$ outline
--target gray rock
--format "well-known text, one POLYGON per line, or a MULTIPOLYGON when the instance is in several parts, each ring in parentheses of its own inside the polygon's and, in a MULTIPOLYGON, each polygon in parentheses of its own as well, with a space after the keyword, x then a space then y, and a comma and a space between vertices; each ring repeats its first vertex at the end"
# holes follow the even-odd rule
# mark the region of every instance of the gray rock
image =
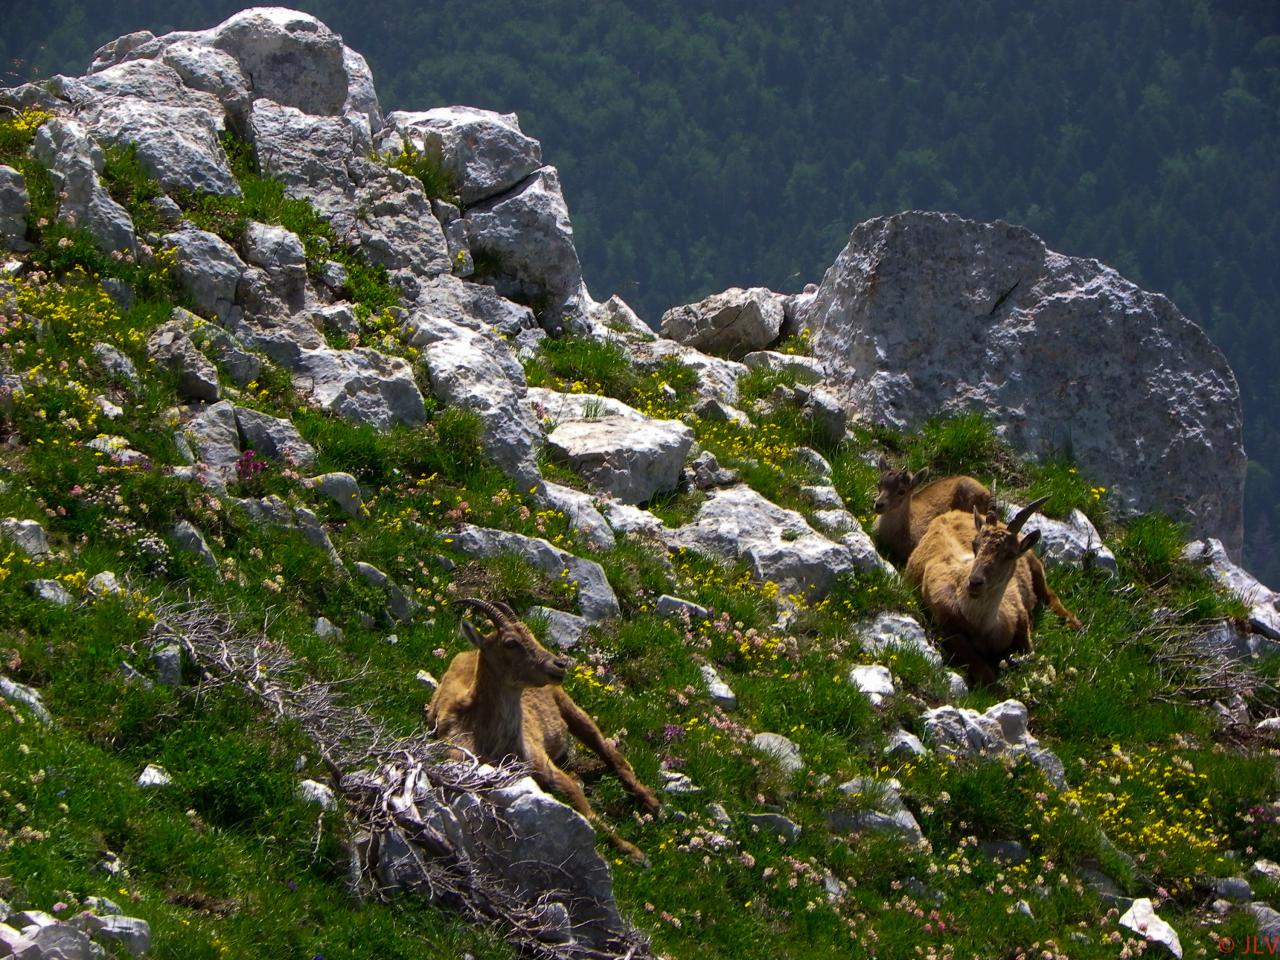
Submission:
POLYGON ((1134 932, 1147 941, 1161 946, 1171 955, 1176 958, 1181 958, 1183 954, 1181 945, 1176 931, 1165 921, 1157 915, 1149 898, 1140 898, 1134 900, 1127 911, 1118 920, 1119 925, 1134 932))
POLYGON ((1264 902, 1252 902, 1247 908, 1257 921, 1259 936, 1269 938, 1280 936, 1280 913, 1264 902))
POLYGON ((28 582, 27 589, 38 598, 56 605, 64 607, 72 605, 74 600, 69 591, 57 580, 45 579, 37 579, 28 582))
POLYGON ((0 952, 17 960, 43 960, 44 955, 42 949, 16 929, 0 922, 0 952))
POLYGON ((387 129, 394 129, 403 140, 439 163, 441 169, 455 186, 462 204, 469 206, 514 187, 542 166, 541 148, 538 141, 522 133, 515 114, 500 114, 470 107, 452 106, 420 112, 393 112, 386 117, 387 129))
POLYGON ((453 538, 453 546, 465 555, 476 557, 491 557, 505 553, 515 553, 549 576, 558 577, 567 569, 569 580, 577 585, 579 605, 583 616, 590 622, 613 618, 621 613, 616 597, 602 568, 595 562, 575 556, 554 546, 545 540, 504 531, 464 524, 453 538))
POLYGON ((770 732, 763 732, 755 735, 751 742, 756 749, 772 757, 783 771, 789 774, 798 772, 804 769, 804 764, 798 746, 784 736, 770 732))
POLYGON ((895 613, 881 613, 871 620, 855 624, 853 630, 866 652, 874 656, 882 656, 895 649, 915 652, 932 665, 941 666, 942 657, 929 641, 923 627, 913 617, 895 613))
POLYGON ((745 412, 708 396, 693 407, 693 412, 701 419, 714 422, 731 422, 748 429, 751 425, 751 421, 745 412))
POLYGON ((85 897, 82 903, 83 907, 99 917, 106 916, 120 916, 124 914, 123 909, 116 903, 108 898, 96 896, 85 897))
POLYGON ((403 622, 411 619, 415 606, 399 586, 386 574, 378 568, 364 562, 355 562, 354 567, 357 574, 368 583, 385 591, 388 599, 388 612, 392 620, 403 622))
POLYGON ((1256 860, 1250 869, 1250 875, 1257 879, 1261 879, 1276 883, 1280 883, 1280 864, 1268 859, 1261 858, 1256 860))
POLYGON ((353 196, 355 191, 355 181, 351 172, 354 154, 350 128, 342 118, 305 113, 295 106, 283 105, 270 99, 256 99, 249 114, 248 134, 264 174, 280 180, 289 196, 310 199, 321 213, 329 217, 340 236, 355 228, 353 196))
POLYGON ((316 458, 316 450, 301 435, 291 421, 271 416, 252 409, 237 406, 234 411, 244 447, 251 448, 263 456, 305 469, 313 465, 316 458))
POLYGON ((745 289, 734 287, 695 303, 673 308, 662 315, 660 330, 663 336, 698 350, 724 357, 739 358, 753 351, 761 350, 777 339, 783 320, 782 297, 764 288, 745 289))
POLYGON ((25 706, 43 724, 48 725, 52 720, 50 713, 44 705, 40 693, 29 686, 17 683, 0 674, 0 697, 10 702, 25 706))
POLYGON ((595 497, 574 489, 550 482, 544 482, 544 493, 547 503, 554 509, 563 513, 573 528, 583 534, 589 546, 596 550, 607 550, 615 545, 616 540, 612 529, 595 505, 595 497))
MULTIPOLYGON (((158 103, 135 96, 112 96, 89 104, 81 115, 89 131, 100 143, 120 147, 136 144, 137 158, 144 167, 166 190, 240 196, 240 187, 232 172, 220 139, 225 129, 224 113, 215 98, 182 88, 182 94, 188 101, 183 104, 158 103)), ((176 83, 177 75, 168 67, 155 62, 154 67, 171 74, 176 83)), ((134 69, 142 64, 125 64, 111 70, 134 69)))
POLYGON ((812 530, 799 513, 779 507, 745 485, 710 491, 694 520, 673 532, 670 538, 673 544, 720 557, 746 560, 756 578, 777 583, 787 592, 805 593, 815 598, 825 595, 837 577, 853 569, 848 549, 821 536, 812 530))
POLYGON ((1240 401, 1235 379, 1218 349, 1164 297, 1143 291, 1098 262, 1053 254, 1029 231, 1000 222, 984 224, 945 214, 910 212, 859 224, 810 303, 797 309, 797 321, 812 332, 811 352, 827 364, 831 385, 857 416, 903 428, 947 410, 976 409, 990 414, 1010 443, 1033 454, 1069 448, 1083 471, 1107 486, 1123 511, 1142 512, 1178 504, 1198 535, 1220 536, 1235 555, 1242 544, 1242 489, 1245 461, 1241 441, 1240 401), (938 265, 922 278, 920 263, 938 265))
POLYGON ((529 615, 545 618, 547 624, 546 637, 551 644, 564 649, 571 649, 577 646, 583 632, 589 628, 590 623, 586 618, 570 613, 552 608, 536 606, 529 609, 529 615))
POLYGON ((635 504, 646 502, 659 493, 675 489, 694 438, 692 430, 679 421, 606 416, 593 420, 577 419, 564 421, 548 434, 547 443, 550 450, 592 486, 626 503, 635 504))
POLYGON ((701 792, 702 788, 697 786, 687 774, 676 770, 663 769, 659 771, 662 779, 662 790, 667 793, 678 794, 691 794, 701 792))
POLYGON ((182 211, 178 204, 164 194, 152 199, 149 204, 155 211, 161 224, 169 228, 175 228, 180 224, 182 217, 182 211))
POLYGON ((691 461, 687 469, 687 473, 692 485, 698 489, 708 489, 735 484, 740 478, 737 471, 722 467, 715 456, 710 451, 704 451, 691 461))
POLYGON ((37 83, 25 83, 11 88, 0 88, 0 103, 19 111, 30 109, 38 109, 52 113, 66 108, 66 103, 37 83))
POLYGON ((239 338, 220 328, 210 326, 201 329, 200 335, 215 361, 236 385, 243 387, 256 380, 261 372, 264 363, 260 357, 247 351, 244 344, 239 338))
POLYGON ((175 71, 186 87, 214 95, 238 129, 243 129, 252 99, 249 83, 235 59, 225 52, 187 40, 177 40, 164 48, 158 59, 175 71))
POLYGON ((365 423, 384 429, 394 424, 417 426, 425 422, 424 401, 408 362, 364 347, 351 350, 316 349, 303 351, 293 366, 295 385, 309 389, 312 400, 319 406, 354 422, 365 423))
POLYGON ((334 810, 336 806, 336 798, 332 787, 310 779, 304 779, 298 784, 297 793, 299 798, 324 810, 334 810))
POLYGON ((128 440, 122 436, 102 434, 85 443, 85 447, 106 455, 115 463, 126 464, 145 463, 148 458, 141 453, 128 447, 128 440))
POLYGON ((886 698, 894 695, 896 691, 891 673, 886 667, 879 665, 860 665, 852 668, 848 675, 848 682, 867 696, 873 706, 879 706, 886 698))
POLYGON ((103 955, 100 948, 96 948, 85 933, 73 926, 59 922, 41 926, 30 932, 30 939, 39 949, 45 958, 64 960, 95 960, 103 955))
POLYGON ((228 401, 223 401, 205 408, 190 419, 182 429, 181 435, 190 445, 198 461, 206 465, 213 475, 225 483, 236 479, 235 465, 241 454, 234 405, 228 401))
POLYGON ((855 569, 865 573, 877 572, 896 576, 896 569, 877 552, 874 542, 861 526, 855 522, 853 526, 840 534, 838 542, 848 549, 851 561, 855 569))
POLYGON ((946 676, 948 687, 948 694, 952 699, 956 699, 966 696, 969 692, 967 684, 964 678, 958 673, 954 671, 947 671, 946 676))
POLYGON ((793 821, 781 814, 770 812, 745 814, 745 818, 752 827, 758 827, 760 831, 781 840, 786 843, 794 844, 798 841, 802 831, 801 827, 793 821))
POLYGON ((632 360, 642 369, 654 369, 664 362, 673 359, 694 370, 698 375, 696 390, 700 400, 714 399, 730 406, 738 401, 737 381, 749 369, 743 364, 711 355, 666 338, 660 338, 649 342, 634 344, 631 349, 632 360))
POLYGON ((812 388, 799 388, 802 411, 812 428, 815 437, 818 441, 833 447, 844 439, 847 427, 847 414, 843 407, 835 396, 825 390, 814 387, 812 388))
POLYGON ((928 752, 918 737, 906 730, 897 730, 890 736, 889 741, 883 752, 887 756, 896 757, 925 756, 928 752))
POLYGON ((616 337, 628 342, 649 342, 657 337, 653 329, 636 315, 620 296, 614 294, 607 301, 593 305, 591 309, 593 324, 611 337, 616 337))
POLYGON ((104 570, 90 578, 86 583, 86 590, 93 597, 101 598, 124 594, 125 590, 114 573, 109 570, 104 570))
POLYGON ((136 385, 139 381, 138 373, 131 359, 111 344, 103 342, 94 343, 92 348, 95 355, 106 371, 114 380, 132 385, 136 385))
POLYGON ((147 344, 148 352, 157 363, 175 375, 177 379, 176 389, 180 398, 200 402, 215 402, 221 397, 221 391, 215 366, 198 348, 192 340, 188 331, 180 320, 172 320, 155 328, 149 336, 147 344))
POLYGON ((102 151, 78 121, 55 117, 41 126, 34 139, 34 154, 50 171, 59 202, 57 217, 59 222, 81 227, 88 231, 103 250, 136 253, 136 240, 133 225, 127 211, 112 199, 98 177, 106 163, 102 151))
POLYGON ((926 738, 940 752, 972 756, 1025 756, 1042 771, 1055 787, 1063 790, 1066 786, 1065 773, 1060 758, 1040 745, 1027 731, 1027 712, 1024 705, 1015 700, 1007 700, 992 707, 980 714, 975 710, 947 705, 927 711, 923 716, 926 738))
POLYGON ((654 612, 659 616, 666 618, 687 618, 692 621, 707 619, 711 615, 708 609, 690 601, 664 594, 659 597, 655 604, 654 612))
POLYGON ((506 346, 493 337, 450 324, 445 326, 415 314, 408 322, 416 328, 410 343, 420 347, 433 394, 445 405, 457 405, 475 412, 484 424, 484 449, 504 473, 521 483, 524 488, 540 484, 534 453, 535 443, 542 433, 526 403, 523 372, 506 346))
POLYGON ((829 818, 829 826, 833 831, 852 832, 899 833, 909 842, 914 844, 924 841, 924 835, 914 815, 904 809, 888 813, 875 810, 832 814, 829 818))
POLYGON ((712 665, 703 663, 699 668, 704 684, 713 703, 726 710, 733 710, 737 708, 738 702, 736 695, 712 665))
POLYGON ((26 244, 25 238, 29 211, 29 199, 25 184, 25 180, 21 173, 11 167, 0 165, 0 249, 11 250, 22 250, 26 244))
POLYGON ((106 277, 99 281, 104 291, 108 294, 112 301, 122 312, 126 312, 132 308, 136 302, 136 295, 132 285, 118 278, 106 277))
POLYGON ((1239 903, 1247 903, 1253 900, 1253 891, 1248 881, 1242 877, 1222 877, 1213 879, 1210 883, 1210 888, 1217 897, 1239 903))
POLYGON ((573 241, 573 231, 555 167, 542 167, 506 193, 473 206, 467 213, 472 254, 496 260, 499 272, 491 278, 498 294, 521 302, 545 304, 538 317, 543 327, 554 333, 563 327, 573 333, 585 332, 588 327, 579 259, 573 241))
MULTIPOLYGON (((1114 574, 1118 572, 1117 562, 1113 553, 1103 543, 1098 531, 1081 511, 1073 508, 1065 521, 1054 520, 1037 513, 1032 515, 1023 525, 1024 533, 1038 531, 1042 537, 1037 548, 1048 565, 1068 563, 1079 566, 1097 566, 1114 574)), ((1022 507, 1011 503, 1004 503, 1005 521, 1011 520, 1022 507)))
POLYGON ((166 786, 172 784, 172 778, 164 768, 154 764, 148 764, 136 780, 137 785, 145 788, 166 786))
POLYGON ((423 670, 419 670, 415 675, 415 680, 421 684, 428 692, 433 693, 438 689, 439 682, 430 672, 423 670))
POLYGON ((795 447, 792 455, 792 459, 807 470, 814 476, 829 484, 832 477, 832 468, 830 463, 817 451, 805 446, 795 447))
POLYGON ((1239 597, 1250 609, 1250 626, 1252 630, 1272 639, 1280 640, 1280 596, 1230 560, 1222 542, 1216 539, 1209 539, 1205 541, 1193 541, 1184 548, 1183 557, 1192 562, 1202 565, 1210 576, 1229 592, 1239 597))
POLYGON ((597 421, 606 418, 619 418, 641 423, 649 419, 646 415, 617 399, 590 393, 564 393, 537 387, 527 389, 527 402, 548 430, 553 430, 566 421, 575 420, 597 421))
POLYGON ((387 169, 358 186, 355 200, 358 213, 356 225, 361 248, 371 262, 385 266, 395 278, 403 273, 428 278, 448 273, 452 263, 444 234, 417 179, 394 169, 387 169))
POLYGON ((246 267, 233 248, 215 234, 188 227, 165 236, 163 242, 176 250, 177 275, 179 282, 195 309, 203 315, 222 321, 227 319, 235 303, 238 285, 246 267))
POLYGON ((300 306, 304 295, 307 278, 306 260, 303 244, 297 235, 282 227, 250 222, 246 228, 244 238, 244 259, 247 264, 258 267, 265 271, 276 288, 277 295, 288 304, 300 306))
POLYGON ((332 472, 310 478, 307 482, 308 486, 319 491, 339 506, 344 512, 353 517, 360 516, 363 510, 363 501, 358 482, 352 475, 341 472, 332 472))
POLYGON ((181 685, 182 673, 182 650, 177 644, 168 644, 153 652, 151 658, 156 670, 157 680, 162 686, 175 688, 181 685))
POLYGON ((615 532, 625 535, 632 535, 653 540, 663 540, 667 530, 661 519, 648 511, 612 500, 606 500, 602 505, 602 509, 610 525, 615 532))
POLYGON ((321 639, 331 639, 337 642, 341 642, 344 637, 344 632, 325 617, 321 616, 316 619, 313 626, 313 632, 315 636, 321 639))
POLYGON ((11 542, 31 559, 40 559, 46 557, 50 551, 48 541, 43 527, 36 521, 10 517, 0 520, 0 535, 11 542))

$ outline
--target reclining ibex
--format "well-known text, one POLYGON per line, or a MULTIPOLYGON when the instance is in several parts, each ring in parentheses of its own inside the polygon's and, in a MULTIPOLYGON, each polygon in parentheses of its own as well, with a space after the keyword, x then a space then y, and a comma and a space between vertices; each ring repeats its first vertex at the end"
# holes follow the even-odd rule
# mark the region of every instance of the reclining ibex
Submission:
POLYGON ((528 764, 534 778, 543 788, 566 797, 581 814, 604 831, 611 843, 629 856, 644 861, 642 851, 621 838, 595 815, 578 780, 556 765, 570 754, 571 733, 602 758, 649 813, 657 813, 660 804, 653 793, 637 779, 633 768, 561 686, 572 662, 568 657, 555 655, 542 646, 508 605, 466 598, 456 602, 482 612, 497 628, 485 635, 467 620, 461 622, 462 634, 478 648, 455 656, 425 711, 438 737, 493 763, 512 756, 528 764))
POLYGON ((918 585, 953 657, 968 667, 976 681, 989 684, 995 680, 995 668, 1007 654, 1030 651, 1032 615, 1039 601, 1044 603, 1074 629, 1081 629, 1081 622, 1065 608, 1046 582, 1043 564, 1032 550, 1040 535, 1037 530, 1020 539, 1018 533, 1029 517, 1047 500, 1045 496, 1019 511, 1006 527, 1000 522, 994 502, 984 518, 980 512, 951 511, 936 517, 909 559, 906 577, 918 585))
POLYGON ((929 473, 927 466, 912 474, 908 469, 894 470, 882 455, 878 463, 881 475, 874 508, 878 516, 872 531, 874 537, 890 559, 899 566, 905 563, 928 529, 934 518, 951 510, 968 511, 975 508, 985 513, 991 504, 991 492, 979 480, 966 476, 943 477, 917 490, 929 473))

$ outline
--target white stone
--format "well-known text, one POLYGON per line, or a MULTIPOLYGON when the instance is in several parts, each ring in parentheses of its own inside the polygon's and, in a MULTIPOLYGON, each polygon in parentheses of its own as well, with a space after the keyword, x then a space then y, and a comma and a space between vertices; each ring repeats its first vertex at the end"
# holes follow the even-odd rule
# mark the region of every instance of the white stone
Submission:
POLYGON ((720 676, 715 667, 709 664, 699 664, 699 670, 709 695, 714 703, 726 710, 733 710, 737 708, 738 702, 736 695, 720 676))
POLYGON ((684 462, 693 441, 693 431, 681 422, 673 420, 639 420, 623 417, 606 416, 596 420, 578 419, 565 421, 547 435, 547 444, 551 451, 593 487, 626 503, 637 504, 647 502, 657 494, 675 489, 682 473, 684 462))
POLYGON ((763 732, 755 735, 751 742, 756 749, 771 756, 785 773, 794 773, 804 769, 804 764, 798 746, 784 736, 770 732, 763 732))
POLYGON ((660 328, 663 336, 698 350, 724 357, 738 359, 753 351, 761 350, 778 338, 784 315, 782 296, 763 288, 744 289, 734 287, 695 303, 672 308, 663 315, 660 328))
POLYGON ((1149 898, 1139 898, 1134 900, 1131 906, 1119 919, 1119 925, 1130 930, 1152 943, 1162 946, 1175 958, 1181 958, 1183 954, 1179 938, 1175 930, 1156 914, 1149 898))
POLYGON ((310 779, 304 779, 298 784, 297 793, 299 798, 324 810, 332 810, 336 808, 336 799, 332 787, 310 779))
POLYGON ((894 695, 895 691, 892 675, 886 667, 879 665, 862 665, 851 668, 848 677, 848 681, 867 696, 873 706, 879 706, 886 698, 894 695))
POLYGON ((136 780, 137 785, 145 788, 166 786, 172 784, 172 777, 161 767, 154 764, 148 764, 136 780))

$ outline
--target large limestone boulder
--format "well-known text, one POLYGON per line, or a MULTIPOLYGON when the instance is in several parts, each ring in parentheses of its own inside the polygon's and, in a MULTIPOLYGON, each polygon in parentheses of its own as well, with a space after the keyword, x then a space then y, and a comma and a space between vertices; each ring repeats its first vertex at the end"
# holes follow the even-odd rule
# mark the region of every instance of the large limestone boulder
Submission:
POLYGON ((680 481, 685 461, 694 439, 693 431, 680 421, 650 418, 616 400, 605 403, 606 398, 589 398, 578 395, 540 391, 538 395, 547 397, 544 416, 553 426, 547 436, 547 444, 553 455, 585 479, 591 487, 626 504, 645 503, 659 493, 674 490, 680 481))
POLYGON ((1023 703, 1010 699, 991 707, 983 713, 970 709, 946 705, 926 711, 923 717, 926 740, 940 752, 973 757, 987 756, 1015 758, 1025 756, 1042 771, 1051 783, 1060 788, 1066 788, 1065 772, 1061 760, 1028 732, 1028 711, 1023 703))
POLYGON ((861 417, 904 428, 942 411, 974 409, 990 414, 1007 440, 1032 455, 1069 449, 1083 470, 1107 486, 1124 510, 1183 512, 1195 533, 1218 536, 1236 556, 1243 541, 1242 504, 1245 458, 1241 442, 1241 407, 1235 378, 1219 350, 1162 295, 1146 292, 1098 262, 1053 253, 1030 231, 1001 222, 979 223, 948 214, 911 212, 859 224, 811 300, 797 306, 797 321, 811 332, 813 354, 827 364, 829 383, 861 417))
POLYGON ((0 249, 17 249, 24 244, 29 210, 29 199, 25 184, 25 179, 19 171, 7 166, 0 165, 0 249))
POLYGON ((1252 631, 1280 641, 1280 592, 1273 591, 1239 566, 1231 562, 1222 543, 1214 538, 1206 541, 1193 541, 1184 548, 1183 557, 1190 561, 1203 566, 1208 574, 1226 590, 1238 597, 1250 608, 1249 625, 1252 631))
POLYGON ((132 221, 125 209, 113 200, 99 178, 105 163, 103 152, 78 121, 54 117, 39 128, 33 145, 36 158, 49 169, 59 198, 57 219, 61 222, 86 229, 103 250, 136 253, 136 239, 132 221))
POLYGON ((666 311, 661 320, 661 331, 663 336, 699 350, 719 356, 739 359, 751 352, 761 350, 777 339, 784 320, 783 296, 763 288, 744 289, 735 287, 708 297, 696 303, 676 307, 666 311))
POLYGON ((590 325, 579 260, 573 241, 573 231, 556 168, 544 166, 510 191, 472 207, 466 214, 472 254, 488 258, 496 264, 491 280, 500 295, 534 306, 544 327, 552 331, 586 332, 590 325))
POLYGON ((263 98, 255 100, 249 113, 247 135, 264 174, 279 179, 289 195, 311 200, 322 213, 334 220, 340 234, 345 234, 354 223, 350 200, 354 195, 355 183, 350 170, 354 150, 348 126, 342 118, 310 115, 298 108, 263 98))
POLYGON ((803 593, 817 599, 829 590, 837 577, 854 569, 849 549, 825 538, 813 530, 798 512, 777 506, 746 485, 710 491, 693 521, 677 529, 670 537, 671 544, 734 560, 742 558, 748 562, 755 577, 776 583, 789 593, 803 593))
POLYGON ((238 285, 246 267, 233 248, 214 233, 188 228, 164 236, 164 244, 176 250, 177 279, 196 310, 209 317, 224 320, 229 316, 236 302, 238 285))
POLYGON ((508 190, 542 167, 541 143, 521 132, 517 116, 464 106, 450 106, 419 112, 396 111, 386 117, 387 130, 398 135, 401 141, 435 159, 456 187, 461 204, 469 206, 508 190))
POLYGON ((311 399, 318 405, 350 420, 383 428, 396 424, 415 426, 426 422, 424 400, 408 363, 402 359, 384 354, 369 348, 358 348, 351 350, 316 349, 303 351, 292 366, 295 386, 309 389, 311 399))

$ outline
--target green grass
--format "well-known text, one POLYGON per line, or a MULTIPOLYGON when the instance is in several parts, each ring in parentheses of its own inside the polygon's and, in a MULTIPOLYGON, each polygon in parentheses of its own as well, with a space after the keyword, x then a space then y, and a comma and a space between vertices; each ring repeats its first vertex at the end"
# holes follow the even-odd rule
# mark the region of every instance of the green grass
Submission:
MULTIPOLYGON (((1099 865, 1134 893, 1170 892, 1159 911, 1176 925, 1190 954, 1247 921, 1202 922, 1203 884, 1260 855, 1280 857, 1280 827, 1269 804, 1280 787, 1274 755, 1218 728, 1152 625, 1190 627, 1244 610, 1181 557, 1184 529, 1162 517, 1111 520, 1104 494, 1068 462, 1016 459, 985 420, 965 415, 933 421, 915 434, 857 427, 852 440, 823 448, 849 510, 867 521, 881 452, 906 465, 973 474, 1021 501, 1048 493, 1050 514, 1081 508, 1102 524, 1120 573, 1051 568, 1050 582, 1086 627, 1075 633, 1044 613, 1035 619, 1035 652, 962 701, 978 710, 1012 696, 1029 705, 1033 733, 1064 759, 1071 788, 1058 794, 1033 767, 990 760, 885 759, 881 748, 899 727, 922 733, 922 711, 950 700, 945 672, 917 652, 884 653, 898 692, 877 709, 848 683, 849 668, 869 660, 854 625, 885 610, 925 617, 916 594, 899 576, 848 574, 818 603, 752 580, 750 569, 631 538, 597 554, 624 613, 584 635, 566 688, 620 744, 645 783, 659 784, 662 768, 684 772, 701 792, 664 795, 667 816, 643 821, 617 780, 585 757, 576 762, 595 808, 651 857, 651 869, 614 863, 620 908, 674 957, 742 957, 1015 957, 1051 940, 1074 958, 1115 957, 1105 906, 1074 878, 1078 867, 1099 865), (828 829, 829 815, 869 805, 837 790, 852 776, 896 777, 931 846, 915 850, 893 835, 849 835, 828 829), (799 746, 806 769, 789 775, 749 744, 762 729, 787 735, 799 746), (802 829, 795 844, 752 828, 745 815, 778 808, 802 829), (1025 866, 998 866, 974 850, 986 839, 1020 841, 1031 853, 1025 866), (710 613, 687 621, 658 618, 653 604, 665 592, 699 603, 710 613), (713 664, 740 702, 728 713, 710 701, 699 671, 713 664), (907 881, 913 877, 946 897, 936 904, 907 881), (725 808, 731 823, 716 823, 708 804, 725 808), (1014 909, 1027 899, 1034 921, 1014 909)), ((0 712, 0 898, 25 908, 107 895, 152 924, 158 958, 512 956, 499 933, 471 930, 445 909, 415 899, 358 903, 347 894, 341 825, 295 798, 297 776, 325 777, 305 737, 229 687, 168 689, 125 680, 121 660, 152 678, 150 620, 159 599, 192 595, 234 608, 317 679, 353 678, 344 688, 396 732, 418 731, 426 692, 413 677, 422 668, 440 676, 465 644, 452 600, 460 594, 575 610, 574 585, 509 554, 477 562, 456 550, 455 530, 467 522, 519 532, 585 554, 566 516, 538 504, 483 457, 475 414, 432 404, 426 426, 376 431, 304 406, 281 369, 269 365, 245 402, 291 419, 318 451, 317 471, 349 471, 361 485, 366 511, 351 518, 280 466, 265 474, 258 490, 318 512, 343 559, 378 565, 420 605, 405 624, 385 618, 386 593, 340 571, 297 531, 260 527, 233 501, 175 477, 174 383, 145 359, 145 338, 175 303, 168 268, 104 258, 81 233, 35 227, 30 260, 50 277, 17 281, 24 320, 0 333, 0 346, 16 373, 39 369, 0 420, 0 515, 39 518, 56 552, 38 565, 0 545, 0 669, 42 692, 57 724, 43 729, 19 708, 0 712), (168 529, 180 518, 200 527, 220 562, 218 572, 175 550, 168 529), (110 379, 90 350, 104 339, 133 357, 143 382, 131 388, 110 379), (100 432, 117 433, 149 459, 143 467, 114 464, 83 446, 100 432), (82 602, 65 610, 37 601, 25 587, 35 576, 61 578, 82 602), (129 596, 89 602, 79 585, 104 568, 130 578, 129 596), (105 298, 94 273, 134 283, 139 303, 123 312, 105 298), (132 785, 145 763, 163 764, 176 783, 162 792, 132 785), (126 413, 110 423, 95 412, 99 393, 118 401, 126 413), (94 868, 109 849, 129 872, 114 879, 94 868), (342 640, 314 637, 318 615, 343 628, 342 640)), ((814 480, 794 454, 816 440, 798 405, 771 397, 790 375, 753 372, 741 385, 751 427, 706 423, 691 414, 697 375, 675 362, 641 370, 616 346, 573 338, 547 341, 525 367, 531 383, 610 395, 657 415, 685 418, 703 446, 778 503, 809 511, 799 489, 814 480)), ((283 224, 302 235, 311 261, 343 257, 312 210, 260 175, 243 143, 227 142, 245 197, 229 202, 183 197, 187 214, 237 240, 247 218, 283 224)), ((394 338, 386 278, 372 267, 348 281, 363 299, 363 338, 394 338)), ((108 158, 112 192, 141 217, 156 189, 128 151, 108 158)), ((20 161, 34 131, 0 119, 0 159, 20 161)), ((690 519, 702 495, 681 492, 653 505, 670 525, 690 519)), ((1261 681, 1280 678, 1279 658, 1257 664, 1256 716, 1280 707, 1261 681)), ((34 203, 53 213, 37 171, 34 203)))

